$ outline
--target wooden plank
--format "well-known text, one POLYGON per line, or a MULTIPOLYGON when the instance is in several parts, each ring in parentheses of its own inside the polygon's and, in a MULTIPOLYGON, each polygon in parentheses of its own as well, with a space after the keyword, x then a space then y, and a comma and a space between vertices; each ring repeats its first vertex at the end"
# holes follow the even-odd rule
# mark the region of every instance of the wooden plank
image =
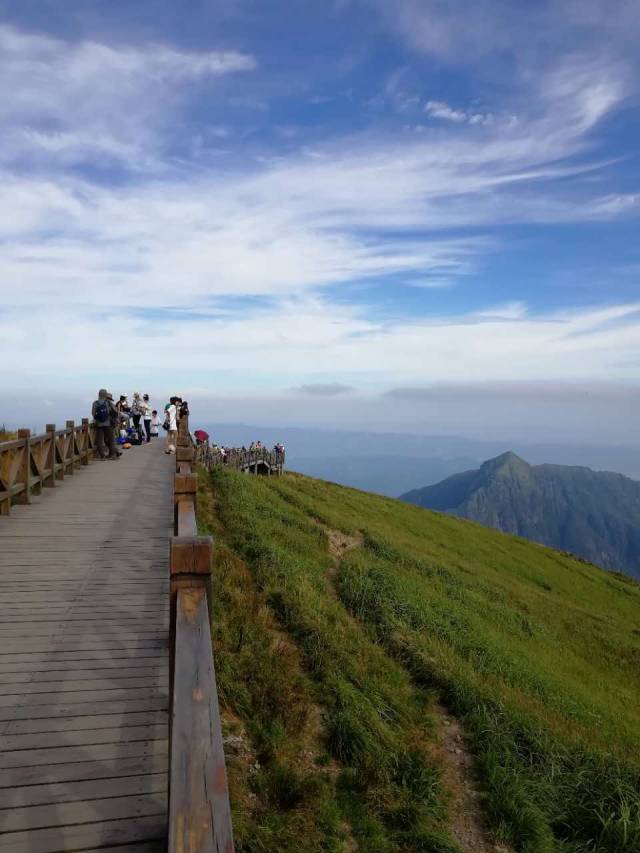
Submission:
POLYGON ((0 754, 29 749, 48 749, 69 746, 76 746, 137 741, 162 740, 166 739, 168 734, 168 724, 152 726, 135 726, 78 730, 56 733, 52 732, 32 733, 26 734, 0 735, 0 754))
MULTIPOLYGON (((69 651, 78 652, 130 650, 131 651, 145 649, 159 649, 166 648, 167 643, 165 639, 147 639, 135 638, 131 640, 120 640, 116 636, 102 639, 86 639, 80 636, 76 641, 72 638, 66 639, 56 644, 56 651, 69 651)), ((24 651, 46 651, 51 648, 51 642, 46 638, 36 638, 29 640, 8 637, 4 641, 0 650, 0 660, 4 655, 17 654, 21 648, 24 651)))
POLYGON ((82 853, 166 853, 166 841, 163 839, 156 841, 139 842, 131 844, 119 845, 115 847, 110 846, 106 847, 102 846, 99 848, 83 848, 82 853))
POLYGON ((188 536, 192 537, 197 535, 197 527, 195 509, 195 505, 193 500, 180 500, 177 504, 177 532, 179 537, 188 536))
POLYGON ((138 627, 125 623, 110 622, 95 625, 71 621, 62 623, 56 622, 52 623, 42 622, 4 623, 0 628, 0 636, 2 643, 13 638, 29 638, 52 637, 57 638, 63 628, 65 639, 70 639, 77 636, 89 639, 94 634, 103 639, 106 632, 116 634, 120 640, 150 639, 161 639, 166 642, 167 628, 163 625, 138 627))
POLYGON ((129 712, 167 710, 169 698, 152 696, 144 699, 117 700, 69 703, 57 701, 47 705, 32 705, 28 706, 0 707, 0 721, 21 720, 55 717, 76 717, 129 712))
POLYGON ((44 693, 35 693, 21 694, 17 696, 0 696, 0 709, 8 710, 12 707, 28 706, 35 710, 37 706, 50 704, 59 701, 71 706, 76 703, 96 703, 105 702, 143 700, 152 695, 163 696, 162 688, 157 688, 151 692, 146 686, 145 688, 126 688, 83 690, 75 690, 66 692, 64 696, 59 695, 59 691, 44 693))
POLYGON ((169 853, 179 853, 190 848, 194 834, 198 839, 196 850, 232 853, 234 849, 223 746, 210 635, 206 591, 200 588, 178 590, 176 610, 174 688, 172 709, 169 835, 169 853))
POLYGON ((159 678, 166 673, 165 666, 135 666, 118 668, 112 667, 103 669, 95 668, 78 668, 74 666, 67 669, 60 670, 56 669, 12 672, 0 672, 0 685, 8 685, 26 683, 32 680, 62 681, 70 677, 77 681, 107 678, 127 679, 142 678, 159 678))
POLYGON ((126 690, 142 688, 159 689, 164 693, 168 683, 168 673, 162 672, 161 676, 122 679, 115 676, 96 679, 65 680, 45 681, 38 679, 29 684, 28 688, 22 683, 5 685, 2 690, 2 694, 6 697, 26 694, 30 696, 42 693, 69 692, 81 692, 107 690, 126 690))
POLYGON ((61 732, 70 733, 115 726, 123 730, 128 727, 135 726, 151 726, 160 725, 166 727, 168 723, 168 710, 155 710, 153 711, 143 711, 123 712, 110 714, 86 715, 78 717, 43 718, 9 721, 4 725, 3 735, 27 733, 54 733, 61 732))
POLYGON ((129 662, 154 660, 158 661, 165 660, 167 656, 166 650, 156 649, 138 649, 132 654, 127 654, 126 649, 116 656, 109 650, 94 649, 88 652, 76 651, 52 651, 20 653, 13 653, 0 656, 0 671, 11 671, 14 666, 29 667, 42 662, 52 665, 62 663, 72 663, 80 661, 90 661, 96 666, 121 666, 129 662))
POLYGON ((120 777, 113 779, 85 780, 60 783, 31 785, 0 790, 0 809, 9 809, 48 804, 82 801, 111 797, 133 796, 151 793, 161 793, 167 790, 167 775, 163 773, 152 773, 145 775, 120 777))
POLYGON ((167 741, 160 739, 156 739, 148 741, 113 742, 34 749, 30 750, 26 749, 0 753, 0 769, 31 767, 38 765, 69 764, 99 760, 115 760, 121 757, 131 757, 156 754, 165 754, 167 749, 167 741))
POLYGON ((91 823, 153 815, 166 814, 167 800, 166 792, 155 792, 128 796, 121 796, 64 803, 58 803, 14 808, 0 811, 0 839, 3 833, 10 833, 47 827, 64 827, 69 825, 91 823))
POLYGON ((112 760, 101 761, 97 760, 75 763, 30 766, 4 770, 0 776, 0 788, 12 788, 31 785, 58 783, 72 781, 142 775, 158 772, 167 772, 168 756, 164 754, 150 754, 142 756, 125 757, 116 762, 112 760))
POLYGON ((90 847, 100 847, 104 849, 105 845, 120 845, 136 841, 161 840, 166 833, 166 815, 162 815, 132 819, 116 820, 71 826, 60 828, 55 827, 0 835, 0 850, 9 853, 47 853, 85 851, 90 847))

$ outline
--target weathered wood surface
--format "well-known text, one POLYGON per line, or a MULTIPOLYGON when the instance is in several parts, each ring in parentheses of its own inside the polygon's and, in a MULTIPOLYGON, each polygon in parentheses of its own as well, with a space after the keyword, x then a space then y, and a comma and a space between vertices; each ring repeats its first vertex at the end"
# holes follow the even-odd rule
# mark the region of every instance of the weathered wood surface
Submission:
POLYGON ((221 725, 210 633, 211 572, 213 543, 211 536, 199 536, 196 523, 197 475, 193 470, 194 451, 188 428, 188 418, 183 418, 179 426, 174 483, 174 534, 171 538, 169 562, 170 586, 170 699, 171 705, 170 748, 171 752, 168 849, 171 853, 233 853, 234 845, 221 725))
POLYGON ((80 467, 58 489, 32 493, 30 506, 12 506, 10 517, 0 518, 0 852, 23 853, 108 849, 146 853, 165 850, 167 830, 168 740, 168 536, 172 522, 173 459, 164 455, 160 442, 128 451, 119 462, 97 462, 80 467))
POLYGON ((234 849, 219 708, 210 636, 206 588, 180 588, 177 593, 175 637, 175 670, 173 694, 171 760, 171 787, 169 853, 193 850, 199 853, 233 853, 234 849))
POLYGON ((48 424, 44 434, 32 436, 29 429, 19 429, 17 438, 0 443, 0 515, 10 515, 12 505, 23 503, 30 504, 33 496, 41 494, 43 487, 54 487, 57 481, 75 473, 81 466, 88 465, 95 454, 95 429, 88 419, 83 419, 81 425, 77 426, 74 421, 67 421, 64 429, 57 430, 54 424, 48 424))

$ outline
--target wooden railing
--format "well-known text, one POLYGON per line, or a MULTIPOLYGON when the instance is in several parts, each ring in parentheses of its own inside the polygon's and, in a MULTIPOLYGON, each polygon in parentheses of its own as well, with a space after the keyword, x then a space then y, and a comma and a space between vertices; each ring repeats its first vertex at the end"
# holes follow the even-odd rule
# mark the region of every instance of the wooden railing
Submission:
POLYGON ((247 450, 239 448, 229 448, 225 450, 203 443, 196 446, 196 460, 209 470, 214 467, 224 465, 232 468, 250 473, 265 473, 268 477, 272 474, 281 475, 285 461, 285 452, 262 448, 255 450, 247 450))
POLYGON ((45 434, 31 436, 30 429, 19 429, 18 438, 0 443, 0 515, 9 515, 12 504, 29 504, 33 495, 39 495, 44 487, 54 487, 68 475, 72 475, 80 466, 88 464, 95 456, 95 429, 85 417, 78 427, 74 421, 67 421, 64 429, 56 430, 55 424, 47 424, 45 434))
POLYGON ((174 493, 174 534, 170 546, 170 738, 169 819, 168 853, 233 853, 234 848, 225 762, 210 631, 212 537, 197 535, 196 517, 197 475, 193 469, 196 453, 188 430, 188 415, 179 422, 174 493))

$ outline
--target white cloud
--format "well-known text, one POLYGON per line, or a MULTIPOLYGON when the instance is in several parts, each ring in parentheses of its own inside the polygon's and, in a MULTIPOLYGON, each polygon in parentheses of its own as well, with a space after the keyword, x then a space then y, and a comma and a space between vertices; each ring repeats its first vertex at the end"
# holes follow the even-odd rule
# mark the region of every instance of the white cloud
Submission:
POLYGON ((251 71, 257 67, 252 55, 231 51, 188 52, 176 50, 160 44, 136 46, 114 46, 91 41, 69 43, 54 37, 28 34, 6 25, 0 25, 0 77, 3 82, 3 96, 0 102, 0 161, 12 163, 30 160, 61 163, 118 161, 130 168, 158 166, 161 141, 158 131, 189 86, 210 82, 229 74, 251 71))
POLYGON ((424 110, 429 117, 457 123, 467 123, 471 125, 488 125, 493 123, 494 119, 493 114, 452 108, 450 105, 443 101, 429 100, 425 105, 424 110))
MULTIPOLYGON (((621 90, 611 83, 607 97, 569 111, 586 85, 585 68, 543 76, 541 103, 536 103, 535 115, 511 127, 484 127, 482 141, 455 132, 410 138, 357 136, 236 173, 192 172, 181 177, 157 176, 116 189, 61 175, 46 180, 2 174, 4 194, 0 200, 0 287, 8 304, 36 304, 41 301, 111 303, 135 306, 204 305, 215 295, 287 295, 383 275, 402 274, 408 282, 442 284, 473 272, 480 256, 496 247, 486 236, 454 237, 441 232, 453 227, 489 227, 499 223, 583 221, 629 214, 638 205, 635 194, 597 194, 597 185, 553 185, 551 178, 580 174, 588 165, 571 166, 567 158, 587 150, 586 135, 603 110, 610 110, 621 90), (411 240, 399 233, 406 228, 415 233, 411 240)), ((121 144, 107 135, 85 138, 90 131, 77 131, 75 144, 121 144)))
POLYGON ((330 387, 335 383, 363 388, 421 385, 436 382, 537 381, 596 382, 638 380, 638 367, 625 361, 640 345, 640 304, 533 316, 517 305, 493 312, 389 324, 364 318, 353 308, 339 308, 315 298, 281 300, 266 308, 246 308, 232 317, 202 314, 191 317, 128 315, 115 308, 87 311, 69 306, 63 310, 54 306, 30 310, 27 323, 20 320, 25 312, 9 311, 1 322, 10 336, 0 335, 0 359, 9 364, 18 345, 21 363, 13 376, 36 377, 42 366, 42 353, 47 352, 47 371, 65 385, 73 374, 81 384, 84 373, 94 375, 99 364, 110 372, 125 373, 134 365, 152 366, 157 376, 175 369, 178 361, 222 390, 283 389, 296 385, 330 387))
MULTIPOLYGON (((133 363, 169 368, 178 350, 185 364, 199 364, 209 375, 244 370, 249 384, 260 374, 287 378, 282 387, 305 384, 307 374, 323 384, 326 371, 352 385, 351 373, 368 383, 423 381, 444 376, 461 380, 631 375, 629 355, 638 345, 638 325, 625 305, 615 317, 575 312, 559 317, 531 317, 519 302, 458 318, 415 322, 372 320, 353 305, 328 303, 325 288, 396 275, 404 283, 445 285, 474 272, 483 255, 497 248, 485 232, 500 223, 577 222, 626 215, 637 206, 637 197, 552 179, 578 175, 588 167, 589 133, 627 94, 625 71, 573 55, 532 82, 530 103, 516 123, 431 100, 431 113, 448 121, 415 137, 364 133, 276 159, 246 160, 234 171, 170 170, 163 152, 164 130, 185 84, 255 67, 250 55, 227 53, 190 54, 155 46, 123 50, 87 42, 77 45, 0 29, 0 71, 8 81, 0 116, 5 162, 25 151, 47 158, 46 179, 5 168, 0 206, 0 357, 6 362, 18 348, 25 382, 39 370, 45 352, 51 369, 81 380, 77 353, 87 353, 87 371, 106 362, 124 370, 133 363), (95 164, 104 156, 123 161, 141 170, 135 183, 109 187, 71 176, 64 167, 84 158, 95 164), (259 311, 248 301, 231 311, 221 299, 259 296, 273 302, 259 311), (447 228, 476 228, 475 236, 451 236, 447 228), (570 160, 582 154, 580 167, 570 160)), ((213 125, 209 134, 224 137, 220 125, 213 125)))

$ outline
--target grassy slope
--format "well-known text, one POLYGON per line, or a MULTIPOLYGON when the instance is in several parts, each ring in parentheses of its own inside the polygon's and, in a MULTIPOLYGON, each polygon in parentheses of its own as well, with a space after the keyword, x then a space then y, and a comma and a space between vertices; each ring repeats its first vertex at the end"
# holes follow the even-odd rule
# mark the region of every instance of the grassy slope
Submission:
POLYGON ((530 543, 394 501, 295 475, 267 481, 220 470, 211 475, 216 509, 202 514, 223 544, 218 550, 217 667, 231 733, 243 746, 231 762, 237 829, 241 850, 451 850, 446 834, 446 799, 430 749, 432 723, 427 708, 434 691, 463 719, 475 747, 489 822, 497 837, 507 838, 521 851, 640 851, 639 779, 634 757, 640 736, 637 700, 640 690, 639 585, 530 543), (323 526, 364 535, 364 545, 348 553, 331 579, 326 576, 332 563, 323 526))

